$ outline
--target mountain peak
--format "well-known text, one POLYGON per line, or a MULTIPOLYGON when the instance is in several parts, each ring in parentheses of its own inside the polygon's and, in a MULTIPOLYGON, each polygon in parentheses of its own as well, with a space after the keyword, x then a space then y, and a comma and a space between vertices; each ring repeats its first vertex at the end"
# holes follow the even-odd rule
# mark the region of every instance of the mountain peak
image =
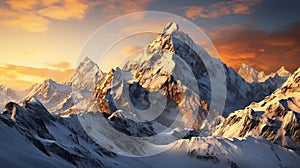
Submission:
POLYGON ((280 66, 282 67, 276 72, 279 76, 287 76, 287 77, 291 75, 291 73, 287 70, 286 70, 284 66, 280 66))
POLYGON ((247 69, 251 70, 256 71, 253 67, 245 63, 242 63, 241 67, 239 68, 242 69, 247 69))
MULTIPOLYGON (((18 100, 19 98, 19 97, 15 91, 11 89, 4 85, 1 85, 0 83, 0 101, 5 102, 5 100, 18 100)), ((0 104, 0 109, 1 107, 1 102, 0 104)))
POLYGON ((278 70, 286 70, 285 67, 286 66, 280 66, 282 67, 278 70))
POLYGON ((3 91, 5 92, 9 89, 4 85, 0 84, 0 91, 3 91))
POLYGON ((51 79, 47 79, 43 82, 46 84, 48 83, 51 84, 56 84, 56 82, 51 79))
POLYGON ((105 74, 101 71, 98 65, 92 60, 88 57, 85 57, 75 70, 73 75, 71 79, 68 83, 68 84, 77 89, 83 90, 85 89, 89 90, 93 90, 98 80, 102 79, 105 74))
POLYGON ((179 28, 178 24, 173 22, 169 22, 165 27, 163 30, 163 34, 171 34, 171 33, 179 30, 179 28))
POLYGON ((93 62, 94 63, 87 55, 82 62, 86 63, 93 62))

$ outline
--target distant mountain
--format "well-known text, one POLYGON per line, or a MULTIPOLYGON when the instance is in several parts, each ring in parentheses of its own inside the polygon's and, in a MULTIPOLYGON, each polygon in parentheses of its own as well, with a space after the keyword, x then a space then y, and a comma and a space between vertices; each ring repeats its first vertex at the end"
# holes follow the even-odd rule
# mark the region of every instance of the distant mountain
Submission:
POLYGON ((72 90, 71 86, 56 83, 56 82, 50 79, 49 79, 47 80, 46 80, 41 84, 38 83, 34 85, 28 90, 28 94, 26 95, 24 99, 28 99, 32 97, 36 99, 37 99, 44 104, 46 108, 50 111, 54 113, 59 113, 61 110, 69 108, 74 105, 70 96, 72 92, 72 90))
POLYGON ((93 91, 95 88, 96 83, 105 76, 105 72, 104 74, 99 68, 97 64, 93 62, 90 58, 86 57, 85 58, 82 62, 81 62, 75 70, 73 74, 71 80, 66 83, 74 88, 74 89, 79 90, 84 90, 93 91))
POLYGON ((243 63, 239 69, 238 72, 238 74, 242 76, 246 81, 251 83, 254 82, 264 82, 269 79, 273 80, 273 82, 277 82, 280 87, 291 74, 290 72, 286 70, 284 66, 283 66, 276 72, 266 75, 264 71, 260 71, 260 72, 257 71, 252 67, 244 63, 243 63))
POLYGON ((285 147, 297 150, 299 153, 300 151, 300 104, 300 68, 292 74, 283 85, 263 100, 258 103, 253 103, 244 109, 236 111, 230 114, 217 128, 213 135, 231 138, 236 137, 244 137, 250 135, 263 137, 273 142, 285 147))
POLYGON ((0 110, 3 110, 5 104, 11 101, 18 101, 20 99, 16 92, 13 90, 3 85, 0 85, 0 110))
POLYGON ((91 93, 91 91, 95 89, 95 86, 99 79, 100 79, 106 75, 99 69, 98 65, 91 60, 87 56, 79 65, 74 72, 70 80, 64 84, 60 84, 56 82, 51 79, 46 80, 41 84, 35 84, 29 89, 27 94, 24 99, 28 99, 32 97, 37 99, 44 104, 47 109, 52 113, 62 114, 69 113, 70 109, 80 102, 87 98, 91 93))

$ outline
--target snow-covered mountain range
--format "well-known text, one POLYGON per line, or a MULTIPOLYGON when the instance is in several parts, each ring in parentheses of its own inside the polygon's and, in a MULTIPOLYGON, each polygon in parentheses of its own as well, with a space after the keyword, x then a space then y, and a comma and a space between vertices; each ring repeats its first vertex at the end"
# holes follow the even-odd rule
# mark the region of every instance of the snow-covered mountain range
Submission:
MULTIPOLYGON (((300 69, 291 74, 282 68, 274 74, 265 75, 244 64, 237 73, 218 59, 212 57, 200 46, 196 45, 188 35, 181 31, 177 23, 169 23, 163 30, 148 46, 143 53, 138 54, 134 59, 128 61, 124 66, 112 70, 107 73, 103 73, 95 62, 86 58, 81 62, 68 82, 60 84, 50 79, 41 84, 34 85, 19 103, 11 102, 6 104, 3 111, 0 115, 0 129, 1 143, 0 161, 4 167, 149 167, 255 167, 298 167, 300 163, 299 149, 300 141, 299 121, 300 105, 300 69), (165 151, 154 154, 144 147, 150 145, 150 151, 165 151), (216 106, 212 102, 221 104, 224 99, 224 108, 216 106), (210 122, 209 116, 217 117, 210 122), (148 156, 146 157, 127 157, 129 156, 148 156), (217 89, 225 88, 225 92, 217 89)), ((5 95, 7 101, 15 101, 13 94, 1 89, 1 95, 5 95)))
POLYGON ((75 105, 88 98, 91 93, 95 88, 96 83, 106 75, 99 68, 97 64, 87 57, 79 64, 79 65, 72 76, 70 80, 65 83, 60 84, 50 79, 46 80, 42 84, 38 84, 33 85, 29 90, 28 88, 27 94, 24 99, 27 99, 33 97, 39 100, 51 113, 62 114, 67 113, 73 109, 75 105))
POLYGON ((66 85, 57 83, 51 79, 47 79, 49 80, 45 80, 42 84, 36 84, 31 87, 28 91, 28 93, 25 97, 24 99, 27 99, 33 97, 39 100, 49 111, 54 112, 54 113, 64 109, 69 108, 73 105, 72 99, 69 98, 72 92, 72 90, 71 86, 66 85))
POLYGON ((267 75, 264 71, 260 71, 260 72, 257 71, 252 67, 244 63, 243 63, 239 69, 238 72, 238 74, 242 76, 246 81, 251 83, 254 82, 264 82, 269 79, 271 79, 271 81, 276 82, 278 83, 278 87, 282 85, 285 81, 291 74, 290 72, 286 70, 284 66, 283 66, 277 71, 267 75))
MULTIPOLYGON (((169 166, 176 167, 193 167, 197 166, 220 167, 261 167, 261 165, 269 167, 297 167, 300 163, 298 155, 291 150, 281 147, 263 139, 249 137, 243 140, 233 139, 226 139, 214 137, 193 137, 189 139, 183 139, 174 142, 169 150, 161 154, 145 157, 126 157, 109 151, 95 143, 86 133, 75 114, 66 118, 51 115, 38 100, 32 98, 25 100, 21 106, 15 103, 11 103, 7 104, 5 109, 0 116, 1 147, 0 160, 3 167, 84 167, 165 167, 169 166)), ((84 115, 92 115, 89 112, 84 115)))
POLYGON ((282 146, 297 150, 299 153, 300 135, 300 115, 299 117, 300 109, 300 68, 292 74, 283 85, 263 100, 257 103, 253 103, 244 109, 236 111, 230 114, 217 128, 213 135, 231 138, 236 137, 245 137, 249 135, 256 136, 260 136, 264 137, 269 140, 282 146))

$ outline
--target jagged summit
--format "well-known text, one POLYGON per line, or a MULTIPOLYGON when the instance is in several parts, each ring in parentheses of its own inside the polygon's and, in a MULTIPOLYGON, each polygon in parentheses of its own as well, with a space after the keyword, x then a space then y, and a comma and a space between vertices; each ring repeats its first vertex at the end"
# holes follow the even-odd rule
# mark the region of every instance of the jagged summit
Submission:
POLYGON ((82 64, 88 64, 89 63, 96 64, 92 59, 87 56, 79 63, 82 64))
POLYGON ((44 80, 43 84, 44 82, 44 84, 55 85, 57 83, 55 81, 49 78, 49 79, 44 80))
POLYGON ((95 85, 99 79, 102 79, 105 74, 100 70, 99 66, 88 57, 85 57, 83 61, 79 64, 74 73, 71 79, 68 83, 70 85, 75 89, 78 90, 87 90, 92 91, 95 87, 95 85))
POLYGON ((164 27, 162 34, 170 34, 175 31, 178 31, 179 29, 179 28, 178 24, 173 22, 169 22, 167 25, 166 27, 165 25, 165 29, 164 27))
POLYGON ((289 76, 292 74, 287 70, 286 69, 284 66, 281 66, 281 67, 276 73, 280 76, 289 76))
MULTIPOLYGON (((241 67, 239 68, 238 73, 248 82, 255 82, 259 81, 258 76, 259 71, 258 73, 253 67, 246 64, 247 63, 242 63, 241 67)), ((264 75, 264 72, 260 73, 263 75, 264 75)))

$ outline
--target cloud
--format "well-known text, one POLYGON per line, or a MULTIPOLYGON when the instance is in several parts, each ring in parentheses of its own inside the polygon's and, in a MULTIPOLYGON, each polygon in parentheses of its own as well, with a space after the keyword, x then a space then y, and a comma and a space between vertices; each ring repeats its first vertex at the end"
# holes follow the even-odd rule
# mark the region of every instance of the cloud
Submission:
POLYGON ((142 46, 126 46, 121 49, 121 54, 127 55, 131 55, 139 51, 144 50, 144 47, 142 46))
POLYGON ((153 1, 154 0, 100 0, 102 1, 90 2, 91 6, 96 6, 101 8, 103 12, 107 15, 110 15, 110 17, 115 17, 130 13, 144 11, 147 4, 153 1))
POLYGON ((76 0, 66 0, 60 5, 56 5, 55 1, 53 2, 46 1, 47 7, 39 10, 38 13, 42 16, 57 20, 62 20, 75 19, 79 20, 83 19, 84 16, 86 12, 88 5, 82 3, 76 0))
POLYGON ((12 9, 20 10, 25 9, 31 9, 39 4, 39 0, 27 0, 23 1, 17 0, 7 0, 7 2, 6 0, 7 4, 9 4, 12 9))
POLYGON ((87 11, 88 5, 83 2, 84 1, 78 0, 28 0, 24 1, 14 0, 8 0, 4 2, 6 2, 7 8, 2 7, 0 10, 1 15, 0 17, 0 21, 3 25, 16 28, 22 29, 31 32, 42 32, 47 31, 50 23, 51 19, 56 20, 68 20, 72 19, 81 20, 83 19, 87 11))
POLYGON ((11 27, 17 27, 26 30, 30 32, 42 32, 47 30, 48 29, 49 21, 43 17, 36 15, 35 14, 35 13, 28 11, 22 11, 18 13, 11 10, 3 9, 0 8, 1 17, 0 15, 1 23, 4 25, 11 27))
POLYGON ((52 79, 59 82, 63 82, 70 78, 71 74, 73 73, 73 69, 59 70, 55 69, 39 68, 23 66, 19 66, 10 64, 7 64, 3 66, 0 66, 0 74, 1 74, 0 78, 1 84, 4 84, 11 88, 19 90, 23 90, 29 88, 32 84, 36 83, 40 83, 47 79, 51 78, 52 79))
POLYGON ((185 8, 186 10, 185 14, 187 18, 193 19, 197 19, 198 17, 207 18, 217 18, 221 16, 233 14, 250 14, 251 12, 251 8, 261 2, 261 0, 229 0, 231 1, 217 2, 213 3, 207 6, 190 6, 185 8))
POLYGON ((54 5, 60 2, 60 0, 42 0, 43 5, 46 6, 54 5))
POLYGON ((253 66, 259 70, 263 70, 267 72, 273 72, 280 68, 282 65, 286 66, 288 70, 293 71, 299 67, 300 63, 300 22, 289 26, 279 31, 268 32, 246 28, 242 28, 226 29, 222 31, 211 33, 212 40, 218 51, 222 60, 227 64, 231 66, 237 70, 243 62, 253 66))
POLYGON ((62 61, 64 62, 52 63, 43 63, 49 67, 54 68, 58 68, 65 69, 69 68, 71 64, 68 62, 62 61))
POLYGON ((103 17, 115 17, 134 12, 144 11, 148 3, 152 2, 152 0, 128 0, 124 1, 116 0, 103 0, 99 1, 91 0, 28 0, 24 1, 16 0, 6 0, 2 6, 7 6, 5 7, 0 7, 0 23, 6 26, 22 29, 31 32, 43 32, 48 30, 50 23, 54 20, 69 20, 73 19, 81 21, 79 20, 83 20, 89 8, 94 8, 101 11, 105 16, 103 17))

